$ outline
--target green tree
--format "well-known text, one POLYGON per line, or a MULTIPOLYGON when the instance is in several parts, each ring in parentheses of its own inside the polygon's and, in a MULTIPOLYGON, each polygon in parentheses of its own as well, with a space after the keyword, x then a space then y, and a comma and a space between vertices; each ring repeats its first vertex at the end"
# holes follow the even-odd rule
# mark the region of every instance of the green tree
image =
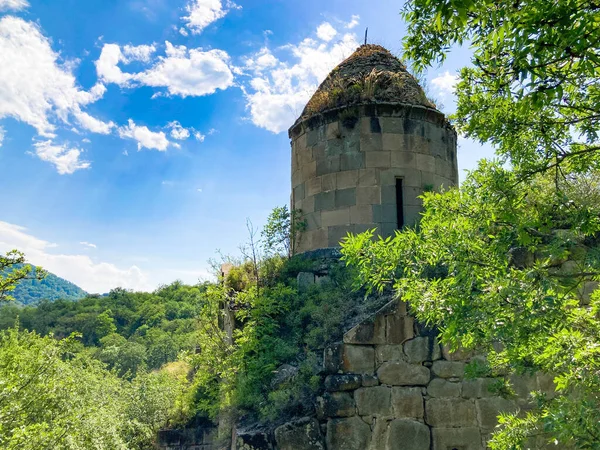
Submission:
POLYGON ((600 448, 600 389, 600 336, 598 318, 600 293, 587 294, 600 278, 598 238, 600 228, 598 194, 600 95, 598 79, 600 72, 600 3, 576 0, 503 2, 460 0, 409 0, 403 12, 410 32, 405 41, 406 54, 419 71, 445 59, 453 45, 470 44, 473 53, 472 66, 462 69, 457 87, 458 109, 452 119, 461 134, 494 145, 500 158, 498 162, 482 162, 461 187, 444 193, 427 193, 424 197, 425 212, 418 228, 402 230, 394 238, 373 240, 372 233, 348 238, 343 250, 347 261, 358 268, 360 281, 376 288, 392 284, 408 303, 418 319, 439 329, 442 341, 454 347, 463 346, 487 353, 492 372, 499 376, 540 370, 553 374, 559 394, 555 399, 536 395, 537 408, 522 416, 502 416, 503 427, 490 445, 497 449, 521 448, 530 439, 556 440, 559 447, 600 448))
POLYGON ((16 250, 11 250, 4 256, 0 255, 0 302, 15 300, 10 294, 16 287, 20 281, 27 279, 32 279, 41 280, 45 277, 46 273, 41 267, 35 267, 25 264, 25 254, 16 250))

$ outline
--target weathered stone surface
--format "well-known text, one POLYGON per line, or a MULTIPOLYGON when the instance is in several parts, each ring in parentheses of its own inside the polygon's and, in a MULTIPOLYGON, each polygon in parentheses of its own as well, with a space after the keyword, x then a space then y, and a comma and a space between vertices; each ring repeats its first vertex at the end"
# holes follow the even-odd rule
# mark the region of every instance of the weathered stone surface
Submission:
POLYGON ((389 361, 401 361, 406 359, 406 358, 403 352, 403 346, 400 344, 387 344, 383 345, 376 345, 376 356, 378 364, 389 361))
POLYGON ((384 386, 377 386, 373 387, 359 388, 354 393, 358 414, 362 416, 370 415, 375 416, 389 416, 392 414, 391 401, 391 388, 384 386))
POLYGON ((396 418, 409 418, 422 419, 424 414, 424 401, 421 388, 417 387, 392 387, 392 407, 396 418))
POLYGON ((538 390, 537 382, 535 374, 530 375, 528 374, 518 375, 514 374, 510 376, 510 382, 513 389, 515 393, 519 398, 524 399, 529 399, 531 396, 531 392, 538 390))
MULTIPOLYGON (((274 448, 269 437, 268 433, 258 432, 252 432, 246 433, 238 434, 236 442, 236 450, 270 450, 274 448)), ((200 447, 203 448, 212 448, 203 444, 207 447, 200 447)))
POLYGON ((465 427, 477 425, 475 405, 472 400, 468 400, 456 398, 432 398, 425 401, 425 412, 426 410, 425 420, 429 425, 437 427, 465 427))
POLYGON ((365 374, 371 374, 374 372, 375 364, 375 354, 373 346, 354 345, 344 344, 343 349, 343 359, 342 366, 344 371, 350 373, 365 374))
POLYGON ((538 389, 542 392, 545 393, 547 398, 551 399, 556 396, 556 387, 554 381, 554 375, 539 372, 536 376, 538 389))
POLYGON ((449 361, 467 361, 471 359, 474 355, 473 351, 468 351, 459 348, 455 351, 450 351, 449 347, 445 345, 441 345, 443 358, 449 361))
POLYGON ((300 272, 297 276, 298 289, 302 292, 308 290, 315 282, 315 277, 313 273, 309 272, 300 272))
POLYGON ((409 364, 402 361, 398 361, 396 362, 389 362, 383 363, 377 372, 378 377, 382 384, 395 385, 416 386, 421 385, 423 386, 428 384, 430 379, 430 372, 428 368, 423 366, 409 364))
POLYGON ((299 370, 298 368, 289 364, 283 364, 277 368, 276 373, 271 382, 271 387, 276 388, 287 382, 296 376, 299 370))
POLYGON ((317 399, 317 413, 320 418, 335 417, 347 417, 354 416, 356 412, 356 408, 354 400, 350 393, 346 392, 333 392, 331 393, 327 393, 317 399))
POLYGON ((329 346, 324 349, 323 368, 326 373, 336 373, 342 369, 343 365, 343 354, 344 344, 340 343, 336 343, 329 346))
POLYGON ((327 446, 327 450, 365 450, 368 446, 371 439, 371 427, 358 417, 354 417, 345 419, 332 419, 327 422, 327 435, 326 440, 327 446))
POLYGON ((430 431, 428 427, 422 423, 416 421, 405 419, 398 419, 391 422, 389 425, 387 440, 385 450, 430 450, 430 431))
POLYGON ((377 315, 368 319, 357 325, 344 334, 343 339, 344 343, 353 344, 384 344, 386 341, 385 317, 381 315, 377 315))
POLYGON ((362 376, 362 386, 366 387, 370 387, 379 385, 379 380, 376 375, 368 375, 366 374, 362 376))
POLYGON ((494 395, 494 393, 490 391, 491 387, 499 381, 494 378, 479 378, 475 379, 466 379, 462 381, 462 398, 477 398, 490 397, 494 395))
POLYGON ((464 362, 452 361, 439 360, 434 362, 431 368, 432 373, 437 376, 443 378, 461 378, 464 376, 465 364, 464 362))
POLYGON ((387 323, 386 338, 387 344, 401 344, 414 337, 414 319, 409 316, 390 315, 386 317, 387 323))
POLYGON ((386 444, 388 436, 389 424, 392 419, 388 417, 380 417, 376 418, 372 427, 372 436, 369 448, 369 450, 378 450, 385 449, 386 444))
POLYGON ((429 337, 417 337, 404 343, 404 353, 406 354, 408 362, 413 363, 421 363, 425 361, 432 361, 432 352, 433 348, 431 340, 429 337))
POLYGON ((429 384, 427 388, 427 394, 432 397, 459 397, 461 392, 461 383, 451 382, 441 378, 434 378, 429 384))
POLYGON ((482 441, 480 432, 478 428, 433 428, 432 430, 433 450, 482 450, 482 441))
POLYGON ((275 429, 275 438, 278 450, 325 450, 325 448, 318 421, 312 418, 304 418, 297 421, 285 424, 275 429))
POLYGON ((353 374, 338 374, 326 376, 324 384, 326 389, 331 392, 338 391, 344 391, 353 390, 359 388, 362 384, 362 379, 361 375, 353 374))
POLYGON ((518 410, 515 402, 501 397, 490 397, 476 400, 477 417, 480 427, 487 430, 494 428, 497 424, 497 416, 502 412, 514 412, 518 410))

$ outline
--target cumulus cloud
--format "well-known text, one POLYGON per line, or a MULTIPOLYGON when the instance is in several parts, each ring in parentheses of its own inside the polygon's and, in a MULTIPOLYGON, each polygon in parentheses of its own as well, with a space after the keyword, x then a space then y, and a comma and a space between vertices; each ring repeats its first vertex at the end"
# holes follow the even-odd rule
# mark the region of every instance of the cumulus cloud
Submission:
POLYGON ((86 241, 83 241, 79 243, 84 246, 84 247, 96 249, 97 247, 97 245, 92 243, 90 243, 86 241))
POLYGON ((4 128, 0 126, 0 147, 2 146, 4 139, 5 136, 5 132, 4 128))
POLYGON ((446 71, 445 73, 436 77, 431 80, 431 84, 437 89, 438 94, 445 96, 453 94, 457 83, 459 78, 458 75, 453 75, 446 71))
POLYGON ((360 16, 358 15, 352 15, 351 17, 351 21, 346 24, 345 28, 349 29, 353 29, 354 28, 359 24, 360 16))
POLYGON ((26 8, 29 7, 29 3, 25 0, 0 0, 0 11, 5 11, 9 10, 18 11, 26 8))
POLYGON ((139 290, 151 290, 155 287, 150 283, 147 274, 134 265, 127 268, 120 268, 113 264, 106 262, 95 262, 87 255, 54 253, 52 249, 57 245, 31 235, 25 228, 9 223, 0 221, 0 254, 15 248, 24 252, 29 262, 35 265, 40 265, 51 272, 76 284, 91 293, 104 293, 116 287, 139 290))
POLYGON ((129 119, 127 126, 120 127, 118 131, 120 138, 129 138, 137 141, 138 151, 143 148, 154 149, 161 151, 165 151, 169 146, 171 144, 167 138, 164 132, 152 132, 148 127, 136 125, 132 119, 129 119))
POLYGON ((172 138, 179 140, 184 140, 190 137, 190 131, 182 126, 178 121, 173 121, 168 124, 168 127, 171 129, 170 134, 172 138))
POLYGON ((259 59, 272 52, 267 49, 263 49, 247 60, 246 68, 250 73, 250 79, 243 87, 246 97, 250 118, 255 125, 276 133, 284 131, 291 126, 319 85, 334 67, 351 54, 359 46, 355 34, 347 33, 335 41, 325 41, 307 38, 298 43, 284 46, 279 51, 287 53, 287 61, 277 58, 267 67, 258 63, 259 59))
MULTIPOLYGON (((200 142, 204 142, 206 135, 205 135, 198 131, 195 131, 194 134, 195 139, 200 142)), ((210 131, 209 134, 211 134, 210 131)))
POLYGON ((325 41, 330 41, 337 35, 337 31, 330 23, 326 22, 325 22, 318 26, 317 31, 317 36, 321 39, 325 41))
POLYGON ((97 128, 98 122, 92 123, 91 116, 82 116, 82 107, 98 100, 105 93, 104 85, 98 84, 88 92, 79 88, 72 73, 73 63, 60 63, 58 54, 53 51, 49 41, 41 32, 37 25, 12 16, 5 16, 0 19, 0 118, 11 117, 33 126, 42 137, 54 137, 56 119, 68 125, 70 116, 81 117, 81 120, 97 128))
POLYGON ((54 165, 59 174, 71 174, 78 170, 91 168, 91 164, 89 161, 81 160, 80 158, 82 151, 79 149, 74 147, 72 148, 65 144, 55 144, 50 140, 34 143, 35 153, 41 160, 49 162, 54 165))
POLYGON ((112 122, 104 122, 98 119, 93 117, 86 113, 81 111, 74 114, 76 118, 81 127, 94 133, 103 134, 109 134, 116 125, 112 122))
POLYGON ((123 87, 130 87, 141 85, 166 88, 168 94, 184 97, 191 96, 201 96, 214 93, 218 89, 226 89, 233 84, 233 74, 229 66, 229 55, 224 51, 215 49, 207 51, 200 49, 189 49, 184 46, 175 46, 166 40, 165 56, 159 56, 153 66, 142 72, 132 73, 123 72, 119 66, 120 63, 128 64, 129 60, 117 44, 105 44, 96 65, 99 78, 108 83, 115 83, 123 87))
POLYGON ((149 62, 152 55, 156 50, 155 46, 153 45, 138 45, 140 46, 125 45, 123 48, 123 54, 128 61, 136 61, 149 62))
POLYGON ((238 9, 241 7, 230 1, 226 1, 225 4, 220 0, 191 0, 186 6, 186 11, 188 15, 181 18, 186 22, 186 27, 194 34, 199 34, 210 24, 222 18, 232 9, 238 9))

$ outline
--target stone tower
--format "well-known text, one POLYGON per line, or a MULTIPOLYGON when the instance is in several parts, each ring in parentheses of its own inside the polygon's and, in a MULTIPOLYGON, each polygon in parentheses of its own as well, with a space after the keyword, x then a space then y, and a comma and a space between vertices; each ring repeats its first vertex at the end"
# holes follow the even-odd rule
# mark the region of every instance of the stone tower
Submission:
POLYGON ((331 72, 310 100, 301 115, 289 131, 292 147, 292 210, 301 210, 307 227, 296 237, 295 248, 296 253, 337 246, 348 232, 357 233, 376 227, 380 236, 389 236, 402 226, 416 224, 422 207, 419 197, 425 190, 434 190, 455 185, 458 180, 456 142, 456 133, 445 117, 427 98, 415 78, 408 73, 402 62, 380 45, 363 45, 331 72))

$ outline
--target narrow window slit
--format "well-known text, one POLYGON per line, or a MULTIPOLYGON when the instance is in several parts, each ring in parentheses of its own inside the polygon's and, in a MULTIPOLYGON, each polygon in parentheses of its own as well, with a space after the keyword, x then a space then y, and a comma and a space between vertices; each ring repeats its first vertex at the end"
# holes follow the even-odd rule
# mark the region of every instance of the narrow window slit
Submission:
POLYGON ((402 229, 404 225, 403 197, 403 183, 401 178, 396 178, 396 195, 397 217, 397 228, 402 229))

